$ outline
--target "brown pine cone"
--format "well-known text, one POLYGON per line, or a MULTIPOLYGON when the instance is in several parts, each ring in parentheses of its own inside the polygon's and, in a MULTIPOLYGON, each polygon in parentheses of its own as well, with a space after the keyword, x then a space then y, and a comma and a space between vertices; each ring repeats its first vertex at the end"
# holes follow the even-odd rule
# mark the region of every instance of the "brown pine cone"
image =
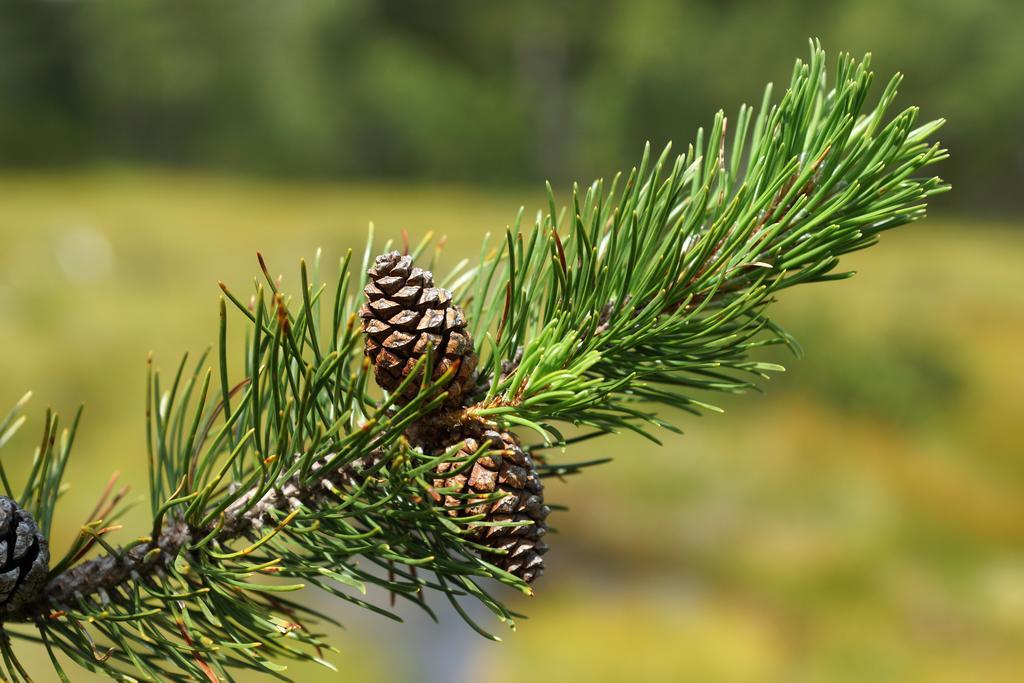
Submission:
MULTIPOLYGON (((461 308, 453 303, 450 291, 434 285, 432 273, 412 266, 412 258, 394 251, 376 257, 374 265, 368 272, 370 281, 364 290, 368 300, 360 309, 359 314, 362 319, 366 354, 373 364, 377 383, 387 391, 395 391, 430 346, 435 349, 433 379, 437 379, 455 365, 456 371, 448 385, 442 389, 448 393, 447 407, 458 407, 471 392, 475 380, 474 373, 478 359, 466 326, 466 320, 461 308)), ((421 383, 414 380, 397 400, 404 402, 413 399, 419 392, 421 383)))
POLYGON ((32 516, 15 501, 5 496, 0 496, 0 613, 12 613, 35 597, 45 581, 49 570, 49 552, 47 539, 43 536, 32 516))
POLYGON ((507 431, 499 431, 468 426, 460 451, 453 460, 439 465, 433 484, 436 489, 444 489, 445 496, 436 492, 435 499, 451 509, 448 513, 453 517, 483 516, 483 522, 531 522, 521 526, 484 526, 469 522, 469 538, 491 548, 495 551, 484 554, 483 558, 529 583, 543 573, 543 555, 549 548, 541 538, 547 532, 546 518, 550 511, 543 501, 543 488, 532 459, 521 447, 515 435, 507 431), (486 451, 468 469, 464 469, 464 462, 486 446, 486 451))

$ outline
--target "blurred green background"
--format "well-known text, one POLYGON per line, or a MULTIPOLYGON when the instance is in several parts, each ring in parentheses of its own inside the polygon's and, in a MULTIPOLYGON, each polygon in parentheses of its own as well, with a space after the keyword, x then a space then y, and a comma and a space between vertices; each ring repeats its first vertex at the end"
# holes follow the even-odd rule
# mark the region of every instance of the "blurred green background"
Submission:
MULTIPOLYGON (((26 467, 45 404, 68 416, 83 401, 87 407, 54 542, 60 551, 114 469, 142 496, 144 367, 149 350, 167 370, 185 349, 197 354, 216 338, 218 279, 244 291, 256 269, 257 248, 295 289, 298 259, 322 247, 327 263, 363 241, 369 220, 382 236, 448 234, 444 264, 475 254, 485 231, 503 231, 519 206, 540 207, 544 177, 560 188, 629 167, 645 142, 685 144, 716 110, 758 100, 765 81, 784 83, 808 36, 819 36, 828 50, 873 51, 880 80, 899 69, 908 77, 898 102, 950 120, 942 135, 954 155, 940 170, 955 186, 932 207, 934 218, 886 236, 881 246, 850 258, 855 280, 791 291, 775 312, 807 350, 758 395, 722 400, 725 416, 676 417, 686 433, 657 448, 627 435, 591 442, 570 457, 614 456, 616 461, 550 489, 549 497, 572 508, 552 518, 559 531, 537 598, 512 601, 530 616, 500 644, 482 641, 448 612, 438 626, 413 613, 404 626, 339 606, 339 675, 299 667, 299 680, 418 681, 1018 681, 1024 668, 1024 246, 1019 188, 1024 180, 1024 12, 1020 3, 975 0, 803 3, 627 1, 522 3, 330 2, 125 2, 0 4, 0 404, 35 389, 31 423, 2 453, 9 469, 26 467)), ((40 681, 53 680, 43 653, 26 649, 40 681)), ((126 522, 125 539, 145 529, 142 507, 126 522)))

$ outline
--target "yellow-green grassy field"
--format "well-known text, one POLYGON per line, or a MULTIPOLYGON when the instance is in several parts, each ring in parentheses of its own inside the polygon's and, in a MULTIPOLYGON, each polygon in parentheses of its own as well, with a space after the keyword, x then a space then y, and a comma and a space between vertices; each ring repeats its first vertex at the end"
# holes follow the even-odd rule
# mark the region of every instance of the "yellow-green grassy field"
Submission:
MULTIPOLYGON (((335 613, 349 628, 336 636, 340 675, 299 667, 298 680, 379 681, 758 681, 1018 681, 1024 664, 1024 232, 1017 226, 945 216, 940 200, 932 219, 885 236, 881 245, 848 259, 856 279, 789 292, 776 314, 807 349, 803 360, 782 357, 790 371, 766 384, 766 394, 722 399, 725 415, 676 417, 685 435, 666 434, 661 448, 628 435, 590 442, 565 458, 615 457, 615 462, 549 488, 549 497, 572 508, 555 516, 550 567, 534 598, 515 602, 529 617, 499 645, 481 640, 449 614, 438 627, 415 615, 402 627, 340 605, 335 613)), ((143 399, 146 356, 170 370, 183 351, 200 352, 217 336, 218 279, 244 291, 257 271, 256 250, 294 286, 298 259, 322 247, 326 264, 363 243, 370 220, 382 237, 447 233, 442 266, 476 254, 485 231, 503 231, 521 203, 530 211, 541 205, 541 192, 381 185, 276 183, 194 175, 113 170, 71 174, 0 176, 0 404, 11 405, 26 389, 34 389, 30 424, 1 454, 9 471, 23 472, 47 404, 69 416, 81 401, 87 406, 54 542, 59 553, 114 470, 141 496, 145 489, 143 399)), ((27 648, 39 681, 53 680, 42 652, 27 648)), ((143 533, 142 505, 122 536, 143 533)))

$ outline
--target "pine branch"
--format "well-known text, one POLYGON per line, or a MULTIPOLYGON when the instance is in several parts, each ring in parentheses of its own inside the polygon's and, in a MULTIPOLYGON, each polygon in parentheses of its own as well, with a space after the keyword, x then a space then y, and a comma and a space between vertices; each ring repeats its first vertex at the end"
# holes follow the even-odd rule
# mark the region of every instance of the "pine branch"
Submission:
MULTIPOLYGON (((279 671, 274 659, 291 658, 318 660, 331 647, 303 619, 330 621, 329 616, 282 599, 281 594, 310 584, 347 601, 397 619, 397 614, 356 597, 373 584, 428 611, 426 592, 438 592, 454 602, 467 598, 483 601, 502 621, 511 622, 511 613, 474 582, 486 577, 528 592, 523 580, 497 566, 466 531, 474 519, 454 519, 435 503, 431 474, 443 463, 460 468, 474 465, 448 449, 425 452, 403 436, 414 423, 435 412, 444 399, 437 390, 453 373, 432 374, 430 354, 421 359, 400 388, 419 386, 421 391, 403 403, 371 392, 354 313, 362 294, 347 295, 349 256, 345 257, 328 324, 320 324, 322 287, 302 264, 303 295, 294 311, 272 277, 257 288, 251 309, 225 287, 220 352, 220 400, 212 399, 212 371, 203 372, 205 353, 190 374, 183 359, 166 390, 160 373, 151 367, 148 400, 152 534, 120 547, 108 543, 119 501, 101 500, 96 513, 34 598, 5 615, 4 630, 18 637, 35 637, 17 629, 17 622, 34 623, 40 638, 85 668, 121 678, 133 671, 152 678, 184 680, 214 676, 233 681, 233 670, 279 671), (236 302, 249 328, 245 379, 231 384, 224 370, 229 364, 226 302, 236 302), (94 546, 105 551, 99 557, 81 561, 94 546)), ((37 519, 50 520, 59 482, 73 438, 57 439, 56 418, 48 418, 30 484, 17 503, 37 519)), ((22 424, 13 414, 2 426, 22 424)))
MULTIPOLYGON (((547 512, 539 477, 572 474, 603 461, 549 462, 544 452, 628 428, 651 437, 651 426, 674 429, 654 412, 662 404, 696 412, 713 407, 698 398, 702 391, 744 392, 779 367, 755 359, 760 346, 795 343, 766 312, 778 293, 794 285, 848 277, 837 269, 841 255, 873 245, 882 231, 923 218, 926 199, 948 188, 937 178, 917 175, 946 155, 930 138, 942 121, 917 126, 914 107, 885 120, 900 78, 892 79, 875 107, 864 110, 871 76, 867 62, 840 56, 833 85, 827 85, 822 51, 814 43, 808 64, 797 63, 788 91, 773 105, 769 86, 759 111, 741 107, 729 144, 724 115, 682 155, 645 156, 628 177, 573 190, 568 211, 559 214, 553 197, 526 234, 519 231, 522 213, 497 250, 484 241, 476 268, 461 264, 437 283, 420 267, 430 239, 399 255, 386 243, 377 259, 372 232, 359 266, 346 254, 331 288, 321 282, 319 260, 301 264, 299 294, 289 298, 260 255, 263 277, 249 299, 224 286, 214 372, 203 355, 190 368, 186 355, 169 380, 150 364, 146 405, 151 533, 121 546, 108 542, 126 508, 125 491, 107 487, 76 540, 49 568, 48 539, 79 417, 64 432, 49 411, 25 487, 15 492, 0 461, 0 531, 9 549, 0 553, 0 652, 9 681, 28 680, 9 637, 42 642, 63 680, 62 659, 121 680, 237 680, 256 670, 284 679, 283 659, 317 661, 332 649, 314 625, 331 618, 284 596, 309 585, 350 603, 398 619, 397 613, 362 598, 371 585, 432 613, 427 595, 441 593, 478 632, 460 602, 477 599, 508 625, 513 614, 483 587, 491 580, 530 594, 527 583, 541 574, 547 512), (229 378, 228 306, 236 308, 246 329, 243 377, 229 378), (524 447, 514 430, 525 426, 543 435, 543 443, 524 447), (586 427, 567 439, 558 431, 558 422, 586 427)), ((22 424, 25 397, 0 424, 0 448, 22 424)))
POLYGON ((31 621, 50 612, 53 608, 66 609, 74 606, 78 599, 100 594, 107 594, 124 581, 166 569, 166 565, 176 557, 181 550, 200 538, 213 534, 217 544, 226 544, 238 538, 252 538, 277 519, 286 518, 293 511, 304 507, 311 509, 327 504, 331 494, 356 485, 381 462, 382 457, 380 451, 375 451, 354 466, 346 466, 324 473, 328 458, 323 458, 311 468, 318 478, 304 482, 296 474, 263 492, 261 488, 253 487, 240 495, 224 510, 222 524, 197 530, 182 521, 172 521, 165 525, 156 539, 83 562, 57 575, 40 589, 38 598, 7 617, 12 621, 31 621))
POLYGON ((873 245, 881 232, 925 217, 925 199, 948 189, 937 177, 918 178, 915 174, 947 157, 939 145, 927 142, 943 121, 916 126, 917 108, 910 108, 885 121, 901 77, 893 77, 875 108, 863 111, 872 76, 868 58, 859 62, 845 55, 839 57, 834 85, 827 86, 823 51, 814 43, 808 64, 797 63, 789 89, 777 105, 767 87, 760 112, 742 106, 729 145, 726 119, 720 111, 708 136, 701 132, 685 153, 672 159, 669 147, 655 160, 647 153, 619 189, 619 179, 573 190, 568 218, 555 212, 555 199, 524 236, 517 225, 508 232, 504 250, 461 279, 462 292, 477 298, 475 335, 496 324, 490 376, 498 376, 497 365, 521 354, 517 369, 487 388, 491 416, 510 416, 535 425, 559 420, 613 430, 655 419, 631 404, 666 404, 695 412, 709 408, 694 392, 713 391, 742 392, 781 367, 750 358, 761 345, 796 344, 765 312, 779 292, 794 285, 847 278, 853 273, 835 272, 840 256, 873 245))

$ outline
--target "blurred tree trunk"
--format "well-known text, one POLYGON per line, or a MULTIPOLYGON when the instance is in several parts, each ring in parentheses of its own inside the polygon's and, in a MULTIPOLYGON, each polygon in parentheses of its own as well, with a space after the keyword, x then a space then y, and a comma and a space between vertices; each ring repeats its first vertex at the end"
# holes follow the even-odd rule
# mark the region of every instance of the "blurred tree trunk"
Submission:
POLYGON ((518 85, 535 117, 536 171, 556 184, 569 180, 569 155, 573 133, 570 89, 569 48, 564 13, 547 13, 530 4, 525 12, 514 40, 517 78, 518 85))

